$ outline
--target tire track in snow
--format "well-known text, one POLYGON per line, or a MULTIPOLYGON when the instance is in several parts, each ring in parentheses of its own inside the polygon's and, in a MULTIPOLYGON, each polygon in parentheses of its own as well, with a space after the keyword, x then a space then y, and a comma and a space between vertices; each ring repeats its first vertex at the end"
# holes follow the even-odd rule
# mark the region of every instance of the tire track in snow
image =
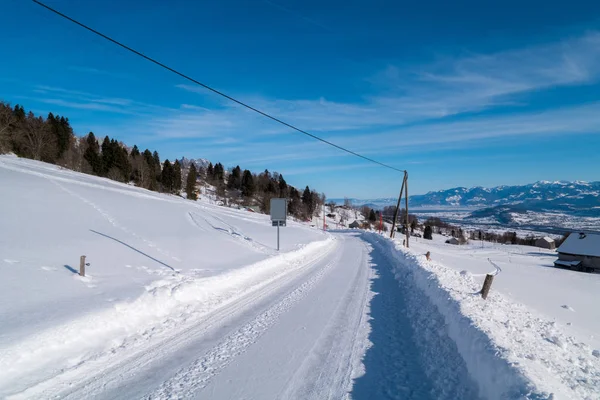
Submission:
POLYGON ((149 400, 158 400, 176 398, 194 397, 194 393, 205 387, 215 375, 219 373, 238 356, 243 353, 254 343, 272 326, 278 321, 279 317, 289 310, 292 306, 304 298, 331 269, 338 261, 342 255, 338 254, 335 260, 327 264, 302 284, 286 296, 282 300, 259 315, 253 320, 232 333, 210 351, 187 367, 181 370, 172 378, 160 386, 158 390, 145 398, 149 400))
POLYGON ((278 397, 288 399, 340 399, 351 390, 352 379, 360 368, 361 359, 366 350, 368 331, 367 321, 368 315, 368 304, 372 296, 370 283, 362 284, 363 281, 370 281, 375 271, 366 263, 367 245, 361 241, 363 249, 357 271, 349 290, 340 301, 330 321, 325 328, 300 367, 287 383, 286 388, 278 397), (318 370, 313 367, 319 365, 318 370))

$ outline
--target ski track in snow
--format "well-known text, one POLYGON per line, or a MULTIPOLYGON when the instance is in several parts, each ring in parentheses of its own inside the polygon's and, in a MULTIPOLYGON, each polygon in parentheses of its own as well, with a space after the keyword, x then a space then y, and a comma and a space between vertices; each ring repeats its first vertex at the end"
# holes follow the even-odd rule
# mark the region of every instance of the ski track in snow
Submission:
POLYGON ((207 227, 224 235, 230 240, 234 240, 247 246, 256 251, 267 254, 277 254, 277 251, 261 243, 254 240, 250 237, 245 235, 240 229, 226 222, 212 213, 208 212, 206 217, 193 212, 188 212, 188 218, 195 227, 204 231, 210 231, 207 227))
POLYGON ((98 206, 98 205, 84 197, 71 190, 66 188, 55 180, 49 180, 67 193, 77 198, 93 208, 109 222, 113 226, 132 236, 146 244, 147 246, 174 261, 181 261, 166 251, 160 248, 153 242, 139 235, 119 222, 118 222, 116 218, 98 206))

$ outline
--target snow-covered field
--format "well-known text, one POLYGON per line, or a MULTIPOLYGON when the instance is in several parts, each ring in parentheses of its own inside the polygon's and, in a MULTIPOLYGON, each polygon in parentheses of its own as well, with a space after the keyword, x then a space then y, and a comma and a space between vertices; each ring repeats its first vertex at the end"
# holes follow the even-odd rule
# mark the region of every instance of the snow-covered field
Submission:
MULTIPOLYGON (((552 269, 553 254, 529 247, 473 244, 469 246, 447 246, 437 234, 434 241, 412 238, 410 251, 381 235, 356 230, 328 231, 290 221, 281 231, 281 252, 277 253, 275 232, 267 216, 159 194, 29 160, 0 155, 0 399, 84 398, 119 399, 146 398, 285 399, 441 399, 572 398, 591 399, 600 397, 600 309, 596 307, 600 291, 600 275, 552 269), (493 270, 499 269, 488 301, 477 295, 484 274, 493 270), (80 254, 88 257, 87 277, 77 275, 80 254), (421 254, 432 251, 431 263, 421 254)), ((326 220, 331 229, 339 221, 326 220)))

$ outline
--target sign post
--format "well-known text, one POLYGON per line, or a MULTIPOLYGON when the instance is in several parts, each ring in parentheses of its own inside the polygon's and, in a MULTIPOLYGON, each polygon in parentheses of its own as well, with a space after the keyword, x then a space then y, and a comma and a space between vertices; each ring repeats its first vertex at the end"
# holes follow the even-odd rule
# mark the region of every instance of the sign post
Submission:
POLYGON ((272 223, 272 226, 277 226, 277 252, 280 248, 279 226, 286 226, 287 210, 287 198, 272 198, 270 201, 270 215, 272 223))

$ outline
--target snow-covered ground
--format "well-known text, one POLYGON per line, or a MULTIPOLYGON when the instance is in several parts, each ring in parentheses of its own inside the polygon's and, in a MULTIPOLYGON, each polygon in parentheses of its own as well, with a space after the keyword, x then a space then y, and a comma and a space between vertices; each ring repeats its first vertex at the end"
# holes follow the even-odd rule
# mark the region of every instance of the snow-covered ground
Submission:
MULTIPOLYGON (((253 281, 268 278, 279 273, 279 264, 325 242, 328 238, 323 232, 291 222, 281 231, 281 250, 290 256, 276 256, 276 229, 271 226, 268 216, 244 211, 239 211, 155 193, 104 179, 64 170, 52 165, 8 156, 0 156, 0 219, 2 226, 0 233, 0 349, 28 346, 26 338, 48 339, 48 345, 69 348, 80 345, 90 331, 105 330, 106 336, 94 335, 98 345, 105 345, 108 337, 117 342, 133 331, 139 330, 190 302, 203 300, 217 289, 240 291, 253 281), (77 274, 81 255, 87 255, 86 278, 77 274), (69 325, 74 320, 83 321, 79 332, 69 325), (259 269, 266 274, 254 276, 251 268, 259 269)), ((31 355, 22 362, 40 362, 39 357, 31 355)), ((14 360, 3 351, 0 363, 14 360)), ((10 374, 2 374, 2 383, 10 374)), ((218 296, 230 296, 229 291, 218 296)), ((78 363, 76 358, 66 363, 78 363)))
MULTIPOLYGON (((377 233, 352 230, 322 232, 322 215, 318 227, 291 222, 281 230, 282 252, 275 251, 275 231, 267 216, 155 193, 33 161, 0 155, 0 399, 84 398, 119 399, 143 398, 288 399, 443 399, 598 398, 600 394, 600 315, 596 304, 600 291, 600 275, 552 269, 553 253, 533 248, 475 243, 467 246, 446 245, 440 235, 433 241, 412 238, 410 251, 377 233), (484 273, 499 270, 487 301, 477 295, 484 273), (87 255, 87 277, 77 275, 79 256, 87 255), (421 254, 431 251, 431 262, 421 254)), ((330 229, 339 221, 327 219, 330 229)))
POLYGON ((420 266, 419 271, 427 271, 444 290, 439 301, 446 302, 449 294, 451 300, 456 302, 461 314, 469 318, 475 326, 489 337, 497 354, 531 381, 534 387, 545 393, 554 393, 557 398, 598 398, 600 394, 600 308, 596 306, 600 298, 600 274, 589 274, 554 268, 553 263, 557 257, 556 252, 528 246, 504 245, 478 242, 463 246, 444 244, 445 237, 434 234, 434 241, 411 238, 411 253, 407 254, 401 249, 403 263, 420 266), (483 301, 475 293, 479 291, 486 274, 495 272, 498 266, 500 270, 494 280, 490 296, 487 301, 483 301), (425 261, 424 253, 431 252, 432 262, 425 261))

